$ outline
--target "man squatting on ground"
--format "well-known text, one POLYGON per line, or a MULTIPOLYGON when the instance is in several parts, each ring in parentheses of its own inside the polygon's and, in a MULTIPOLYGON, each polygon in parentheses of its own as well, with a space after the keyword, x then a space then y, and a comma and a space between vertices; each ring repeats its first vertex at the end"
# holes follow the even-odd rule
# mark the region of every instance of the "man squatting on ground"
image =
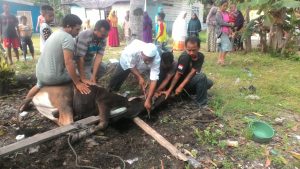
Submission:
MULTIPOLYGON (((188 37, 185 41, 185 50, 180 56, 178 60, 177 69, 169 87, 166 91, 163 92, 166 96, 167 99, 175 89, 175 95, 179 95, 184 89, 189 92, 196 92, 196 101, 198 102, 199 106, 203 106, 207 105, 207 90, 212 87, 213 83, 210 79, 207 79, 206 75, 200 72, 204 61, 204 55, 199 51, 200 47, 200 39, 196 37, 188 37)), ((162 90, 161 86, 158 91, 162 90)), ((171 70, 173 69, 168 69, 171 70)))
POLYGON ((111 78, 109 85, 109 91, 118 91, 130 73, 133 73, 138 80, 140 88, 142 89, 146 97, 146 102, 145 100, 144 106, 149 113, 151 109, 152 99, 154 95, 155 90, 160 71, 160 61, 161 59, 156 46, 151 43, 146 43, 139 40, 134 40, 123 50, 121 55, 120 60, 115 72, 111 78), (146 88, 147 86, 141 72, 150 69, 150 80, 151 80, 148 93, 146 93, 146 88))

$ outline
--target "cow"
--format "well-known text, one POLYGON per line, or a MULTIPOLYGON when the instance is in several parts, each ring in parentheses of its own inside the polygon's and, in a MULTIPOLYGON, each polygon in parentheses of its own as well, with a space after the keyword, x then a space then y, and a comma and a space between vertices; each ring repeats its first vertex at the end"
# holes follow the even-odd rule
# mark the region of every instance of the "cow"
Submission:
POLYGON ((126 97, 120 96, 120 95, 108 92, 105 88, 95 85, 90 86, 91 92, 88 94, 82 94, 71 84, 65 84, 67 85, 55 86, 48 86, 44 87, 36 94, 32 100, 34 104, 37 108, 40 113, 57 123, 60 126, 67 125, 73 123, 75 119, 87 117, 93 115, 99 115, 99 123, 98 125, 99 129, 105 129, 108 124, 110 113, 113 110, 119 108, 126 108, 127 112, 126 117, 132 117, 144 111, 143 100, 140 98, 138 98, 128 101, 126 97), (58 111, 58 117, 56 115, 58 111))

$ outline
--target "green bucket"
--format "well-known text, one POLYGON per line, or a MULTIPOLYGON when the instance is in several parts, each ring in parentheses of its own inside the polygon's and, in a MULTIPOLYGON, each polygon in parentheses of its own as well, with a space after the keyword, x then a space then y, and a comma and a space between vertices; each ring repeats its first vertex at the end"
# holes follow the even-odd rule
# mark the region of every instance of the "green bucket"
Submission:
POLYGON ((268 143, 272 139, 275 134, 275 132, 273 128, 268 124, 266 122, 260 121, 254 121, 250 123, 250 126, 249 126, 253 134, 252 137, 255 142, 262 143, 268 143))

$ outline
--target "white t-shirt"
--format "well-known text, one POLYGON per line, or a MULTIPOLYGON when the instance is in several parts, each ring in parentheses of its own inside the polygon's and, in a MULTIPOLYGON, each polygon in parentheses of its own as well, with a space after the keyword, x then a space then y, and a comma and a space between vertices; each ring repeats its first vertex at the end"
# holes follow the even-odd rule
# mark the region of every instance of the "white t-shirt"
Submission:
POLYGON ((142 58, 142 53, 141 55, 142 50, 146 45, 146 43, 142 41, 138 40, 134 40, 123 50, 120 59, 120 64, 123 69, 124 70, 125 70, 136 67, 140 72, 143 72, 150 69, 150 80, 157 80, 159 79, 160 67, 160 63, 161 59, 159 54, 158 51, 152 63, 147 65, 144 62, 142 58))
POLYGON ((44 24, 43 22, 40 26, 40 52, 42 53, 43 50, 46 42, 45 36, 46 36, 47 39, 49 35, 48 34, 51 34, 52 34, 52 32, 51 28, 48 24, 44 22, 44 24), (48 35, 44 35, 46 34, 48 35))

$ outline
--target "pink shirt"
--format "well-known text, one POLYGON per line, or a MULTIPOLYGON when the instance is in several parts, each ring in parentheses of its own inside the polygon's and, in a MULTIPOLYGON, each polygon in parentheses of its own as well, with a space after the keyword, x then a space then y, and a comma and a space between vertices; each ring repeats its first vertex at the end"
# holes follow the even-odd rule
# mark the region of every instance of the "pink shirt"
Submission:
MULTIPOLYGON (((230 18, 229 20, 229 14, 226 10, 225 12, 222 12, 223 21, 229 23, 230 18)), ((221 30, 224 34, 225 33, 229 34, 230 32, 230 28, 226 26, 223 26, 221 30)))
POLYGON ((41 24, 45 22, 45 20, 43 16, 41 15, 39 15, 38 18, 39 26, 41 26, 41 24))

